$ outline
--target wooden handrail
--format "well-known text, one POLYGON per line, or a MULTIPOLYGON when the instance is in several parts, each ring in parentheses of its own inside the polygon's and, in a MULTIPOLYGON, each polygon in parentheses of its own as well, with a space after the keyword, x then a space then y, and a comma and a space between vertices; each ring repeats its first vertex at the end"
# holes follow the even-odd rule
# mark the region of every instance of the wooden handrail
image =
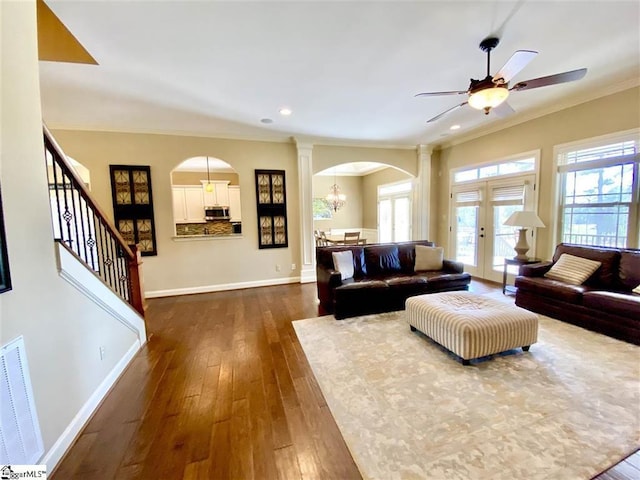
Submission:
POLYGON ((69 162, 62 150, 57 143, 46 126, 43 125, 45 144, 47 143, 54 149, 56 153, 63 161, 58 164, 64 170, 66 174, 73 178, 75 186, 80 192, 82 196, 91 206, 93 211, 103 220, 105 225, 113 236, 117 238, 127 254, 128 258, 133 259, 135 255, 119 232, 108 218, 103 210, 94 200, 84 182, 79 176, 75 170, 69 166, 69 162))
POLYGON ((93 198, 84 182, 70 165, 65 155, 47 128, 43 125, 45 153, 45 160, 52 162, 52 169, 49 181, 55 238, 70 251, 119 296, 133 307, 140 315, 144 316, 144 296, 142 288, 141 263, 140 253, 135 245, 129 246, 116 228, 93 198))

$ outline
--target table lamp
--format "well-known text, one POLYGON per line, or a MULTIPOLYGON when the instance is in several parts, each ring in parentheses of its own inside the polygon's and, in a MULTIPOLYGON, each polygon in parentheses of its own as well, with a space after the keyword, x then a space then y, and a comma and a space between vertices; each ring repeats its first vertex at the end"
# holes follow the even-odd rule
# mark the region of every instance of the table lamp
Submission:
POLYGON ((519 230, 519 236, 518 241, 514 248, 517 254, 513 259, 520 260, 525 260, 528 258, 526 254, 530 248, 527 242, 526 235, 527 228, 540 227, 545 228, 544 224, 534 211, 515 211, 504 223, 504 225, 522 227, 519 230))

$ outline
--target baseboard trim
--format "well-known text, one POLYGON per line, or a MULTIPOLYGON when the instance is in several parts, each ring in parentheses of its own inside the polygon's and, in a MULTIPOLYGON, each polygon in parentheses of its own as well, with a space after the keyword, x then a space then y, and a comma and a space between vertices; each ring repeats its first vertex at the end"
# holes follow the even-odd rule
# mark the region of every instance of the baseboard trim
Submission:
POLYGON ((300 277, 289 277, 285 278, 270 279, 254 281, 233 283, 201 286, 162 290, 146 291, 145 298, 154 298, 170 296, 174 296, 222 291, 242 289, 269 286, 289 284, 296 283, 300 283, 300 277))
POLYGON ((48 472, 52 472, 63 457, 66 452, 71 446, 84 427, 87 422, 133 358, 143 345, 137 339, 124 355, 113 368, 85 403, 67 427, 54 444, 38 463, 45 464, 48 472))
POLYGON ((310 283, 315 282, 317 281, 315 265, 314 268, 308 270, 304 270, 304 268, 301 272, 300 283, 310 283))

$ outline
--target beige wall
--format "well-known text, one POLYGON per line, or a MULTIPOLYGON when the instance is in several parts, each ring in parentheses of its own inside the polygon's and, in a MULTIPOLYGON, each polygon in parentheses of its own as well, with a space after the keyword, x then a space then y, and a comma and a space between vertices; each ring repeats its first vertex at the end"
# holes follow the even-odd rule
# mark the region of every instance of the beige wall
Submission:
MULTIPOLYGON (((326 231, 333 229, 342 229, 357 228, 359 229, 363 227, 363 200, 362 177, 354 176, 336 176, 335 182, 340 186, 341 192, 346 195, 346 203, 344 207, 333 213, 332 218, 325 220, 314 220, 314 229, 326 231)), ((315 175, 313 178, 313 197, 320 197, 324 198, 329 192, 329 188, 334 184, 334 176, 323 176, 315 175)))
MULTIPOLYGON (((178 171, 171 173, 173 185, 194 185, 201 186, 203 181, 207 181, 207 176, 206 172, 188 172, 178 171)), ((229 185, 239 185, 239 178, 238 174, 232 173, 219 173, 211 172, 208 178, 212 181, 229 181, 229 185)))
POLYGON ((0 344, 5 344, 19 336, 24 338, 37 410, 46 452, 52 447, 97 388, 137 339, 133 333, 81 294, 58 275, 52 231, 45 163, 43 156, 42 123, 38 70, 35 1, 0 2, 2 71, 0 148, 2 197, 13 290, 0 295, 0 344), (100 361, 99 346, 105 346, 106 358, 100 361))
POLYGON ((386 168, 386 169, 367 175, 363 177, 363 227, 370 229, 377 229, 377 189, 379 185, 392 183, 413 178, 413 177, 404 172, 394 168, 386 168))
MULTIPOLYGON (((554 193, 553 189, 554 169, 553 149, 556 145, 630 129, 640 126, 640 86, 582 104, 511 127, 507 129, 443 149, 436 160, 433 175, 433 185, 438 191, 437 242, 441 245, 447 245, 449 218, 449 173, 452 168, 498 160, 518 153, 541 149, 541 163, 539 183, 539 199, 538 212, 545 225, 551 226, 556 216, 553 210, 554 193)), ((538 229, 537 255, 549 258, 557 242, 552 237, 552 228, 538 229)))
POLYGON ((92 181, 92 193, 113 219, 109 172, 109 165, 116 157, 119 164, 151 165, 151 172, 158 255, 143 258, 144 283, 146 292, 161 292, 172 290, 284 279, 299 275, 291 270, 291 264, 299 265, 300 261, 297 162, 297 153, 294 145, 286 143, 246 141, 196 137, 121 133, 56 130, 54 134, 64 151, 90 169, 92 181), (171 171, 186 158, 206 155, 226 161, 238 174, 241 193, 243 238, 175 241, 172 208, 171 171), (288 248, 258 249, 258 243, 254 169, 285 169, 288 219, 288 248), (281 271, 275 271, 278 264, 281 271))

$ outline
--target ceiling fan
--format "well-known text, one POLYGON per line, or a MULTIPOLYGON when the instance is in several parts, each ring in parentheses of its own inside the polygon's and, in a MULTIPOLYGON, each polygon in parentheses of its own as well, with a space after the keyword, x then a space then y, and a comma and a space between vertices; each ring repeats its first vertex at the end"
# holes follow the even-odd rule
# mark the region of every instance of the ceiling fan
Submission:
POLYGON ((428 120, 427 124, 433 122, 456 109, 468 104, 475 109, 482 110, 488 115, 490 110, 495 108, 495 113, 501 116, 514 112, 513 108, 505 102, 510 92, 526 90, 579 80, 585 76, 588 69, 584 68, 519 82, 509 89, 508 82, 519 73, 539 52, 528 50, 517 50, 506 63, 494 76, 490 76, 490 53, 499 43, 499 39, 495 37, 487 37, 480 43, 479 48, 487 54, 487 76, 481 80, 471 79, 469 87, 466 91, 450 91, 417 93, 415 97, 423 97, 449 95, 459 95, 468 94, 468 100, 445 111, 428 120))

